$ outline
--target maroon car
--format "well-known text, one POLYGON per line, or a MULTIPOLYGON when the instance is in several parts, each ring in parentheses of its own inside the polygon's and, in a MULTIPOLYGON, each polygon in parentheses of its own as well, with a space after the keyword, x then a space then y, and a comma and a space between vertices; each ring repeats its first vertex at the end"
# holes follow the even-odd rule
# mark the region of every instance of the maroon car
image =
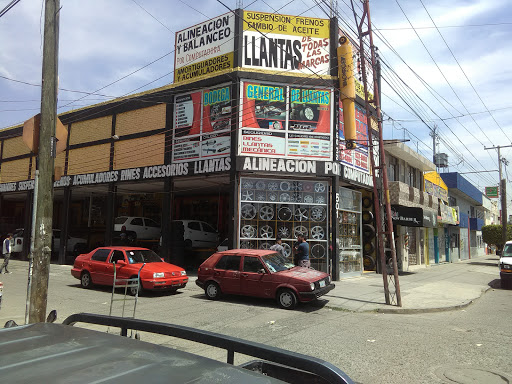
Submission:
POLYGON ((266 250, 234 249, 214 254, 201 264, 198 271, 197 285, 204 289, 207 298, 213 300, 218 298, 223 294, 233 294, 276 299, 279 306, 286 309, 292 309, 300 302, 306 302, 314 300, 332 290, 335 286, 332 282, 329 274, 308 268, 294 266, 289 260, 274 251, 266 250))

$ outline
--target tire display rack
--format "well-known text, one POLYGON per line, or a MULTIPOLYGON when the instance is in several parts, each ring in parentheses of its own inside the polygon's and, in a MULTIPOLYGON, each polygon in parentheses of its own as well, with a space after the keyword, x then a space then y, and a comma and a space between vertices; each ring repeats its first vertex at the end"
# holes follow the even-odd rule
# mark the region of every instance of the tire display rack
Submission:
POLYGON ((317 269, 326 269, 328 258, 328 182, 324 181, 292 180, 257 178, 245 178, 240 179, 239 236, 239 248, 267 249, 274 244, 277 236, 281 237, 286 256, 293 259, 293 247, 299 234, 304 235, 310 247, 310 259, 313 266, 317 269))
POLYGON ((362 258, 362 218, 361 193, 347 188, 339 187, 340 203, 340 208, 338 211, 338 237, 340 268, 340 273, 345 274, 361 274, 363 269, 362 258))

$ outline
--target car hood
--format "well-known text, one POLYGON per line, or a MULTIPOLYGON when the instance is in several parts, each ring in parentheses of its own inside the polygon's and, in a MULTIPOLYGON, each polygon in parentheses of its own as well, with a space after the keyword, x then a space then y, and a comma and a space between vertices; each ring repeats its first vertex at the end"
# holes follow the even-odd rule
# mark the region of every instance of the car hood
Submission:
MULTIPOLYGON (((154 273, 155 272, 175 272, 184 270, 184 269, 178 266, 164 262, 155 262, 153 263, 146 263, 146 264, 142 270, 141 273, 146 272, 154 273)), ((135 263, 137 264, 130 264, 131 267, 136 269, 140 269, 140 267, 144 264, 140 263, 135 263)))
POLYGON ((278 272, 281 276, 289 277, 287 278, 301 280, 305 282, 315 282, 321 279, 325 278, 329 276, 327 273, 315 270, 310 268, 300 267, 297 266, 289 270, 278 272))
POLYGON ((508 256, 504 257, 501 257, 499 262, 500 264, 503 263, 507 264, 512 265, 512 256, 508 256))

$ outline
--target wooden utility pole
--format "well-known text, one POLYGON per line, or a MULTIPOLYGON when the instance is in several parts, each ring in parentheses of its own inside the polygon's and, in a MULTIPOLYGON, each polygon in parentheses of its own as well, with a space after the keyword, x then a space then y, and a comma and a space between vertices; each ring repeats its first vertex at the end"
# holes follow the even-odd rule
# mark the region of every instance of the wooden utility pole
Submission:
POLYGON ((53 190, 54 159, 56 148, 55 134, 57 114, 58 43, 60 0, 45 0, 45 12, 43 58, 41 104, 41 118, 37 167, 39 172, 38 183, 38 196, 35 205, 35 230, 32 281, 30 291, 29 323, 45 322, 46 314, 49 275, 52 241, 53 190))

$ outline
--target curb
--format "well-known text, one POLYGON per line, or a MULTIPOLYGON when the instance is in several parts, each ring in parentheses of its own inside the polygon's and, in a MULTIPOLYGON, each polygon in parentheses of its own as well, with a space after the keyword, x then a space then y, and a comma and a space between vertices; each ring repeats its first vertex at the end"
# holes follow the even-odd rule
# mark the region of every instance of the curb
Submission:
POLYGON ((452 311, 459 310, 466 308, 484 295, 487 292, 493 287, 485 287, 482 291, 480 296, 470 300, 467 302, 462 304, 444 307, 420 308, 409 308, 391 307, 378 308, 366 310, 355 310, 346 308, 339 306, 331 306, 327 304, 323 306, 319 305, 317 306, 320 307, 327 308, 333 310, 350 312, 355 313, 371 313, 394 314, 414 314, 431 313, 452 311))

